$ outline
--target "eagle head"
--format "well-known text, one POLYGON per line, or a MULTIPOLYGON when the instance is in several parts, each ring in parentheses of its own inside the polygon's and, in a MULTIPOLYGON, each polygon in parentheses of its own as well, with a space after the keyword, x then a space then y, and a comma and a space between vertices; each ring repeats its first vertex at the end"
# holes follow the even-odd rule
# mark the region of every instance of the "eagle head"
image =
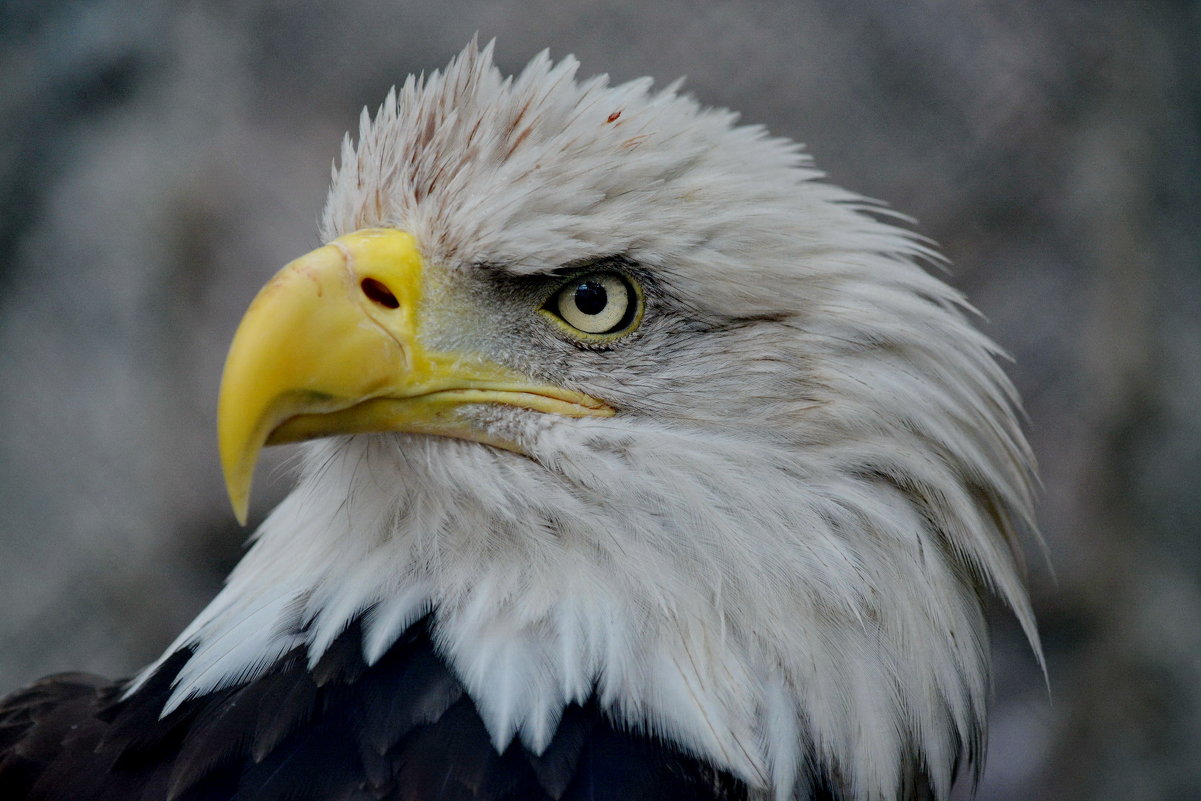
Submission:
POLYGON ((776 799, 803 795, 806 777, 822 772, 847 799, 884 799, 920 784, 945 799, 956 771, 980 758, 989 673, 983 602, 992 593, 1009 605, 1039 649, 1015 549, 1015 531, 1031 528, 1032 458, 1015 416, 1016 394, 961 295, 921 267, 939 256, 862 197, 823 182, 799 147, 668 87, 575 78, 577 62, 539 56, 510 79, 473 43, 442 72, 406 81, 343 145, 321 225, 324 246, 287 266, 259 293, 231 347, 220 399, 220 445, 234 507, 244 516, 256 457, 264 444, 305 440, 296 489, 265 521, 225 589, 167 653, 190 649, 166 711, 204 693, 252 680, 282 655, 302 648, 312 665, 356 621, 369 666, 416 620, 429 616, 433 642, 475 703, 496 748, 546 749, 567 706, 593 698, 618 725, 668 740, 776 799))

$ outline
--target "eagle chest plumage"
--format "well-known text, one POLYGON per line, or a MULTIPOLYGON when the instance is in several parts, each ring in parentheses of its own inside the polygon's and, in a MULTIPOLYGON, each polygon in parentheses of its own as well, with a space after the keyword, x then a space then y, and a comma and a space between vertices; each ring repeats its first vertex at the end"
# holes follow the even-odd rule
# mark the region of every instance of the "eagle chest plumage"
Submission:
POLYGON ((218 417, 220 455, 235 513, 244 520, 257 456, 264 445, 305 441, 297 488, 265 521, 224 589, 154 664, 126 683, 77 674, 45 679, 0 704, 0 797, 34 799, 511 801, 590 799, 947 799, 955 776, 981 763, 989 663, 982 603, 991 592, 1012 608, 1038 654, 1038 640, 1017 560, 1017 534, 1032 529, 1032 459, 1016 418, 1017 396, 958 294, 919 265, 938 258, 923 241, 882 221, 870 202, 820 181, 797 146, 648 82, 575 81, 575 62, 536 57, 518 77, 504 78, 474 42, 442 73, 407 81, 344 145, 322 221, 323 246, 284 267, 255 298, 235 335, 222 380, 218 417))

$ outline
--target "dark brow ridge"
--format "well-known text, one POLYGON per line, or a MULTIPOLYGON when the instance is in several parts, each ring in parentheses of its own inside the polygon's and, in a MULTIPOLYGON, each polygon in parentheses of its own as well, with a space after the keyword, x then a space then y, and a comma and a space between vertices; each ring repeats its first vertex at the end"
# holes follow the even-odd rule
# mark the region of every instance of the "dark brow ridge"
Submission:
POLYGON ((614 269, 630 272, 640 272, 638 262, 624 254, 608 254, 603 256, 587 257, 556 266, 530 270, 514 271, 508 263, 497 261, 486 261, 474 262, 470 266, 474 269, 487 273, 516 278, 531 277, 566 277, 584 272, 614 269))

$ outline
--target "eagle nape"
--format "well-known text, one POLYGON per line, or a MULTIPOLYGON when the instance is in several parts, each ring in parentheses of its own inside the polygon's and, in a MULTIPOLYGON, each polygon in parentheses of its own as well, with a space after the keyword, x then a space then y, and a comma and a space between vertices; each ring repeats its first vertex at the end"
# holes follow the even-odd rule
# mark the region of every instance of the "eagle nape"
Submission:
POLYGON ((45 800, 376 799, 380 801, 643 799, 947 799, 957 776, 978 774, 983 754, 990 658, 983 606, 992 595, 1010 607, 1042 660, 1017 555, 1020 535, 1033 533, 1033 460, 1018 421, 1016 393, 960 295, 921 266, 936 256, 924 241, 873 214, 871 202, 824 182, 797 145, 648 81, 575 80, 576 61, 539 55, 510 79, 474 41, 442 71, 405 81, 343 146, 320 226, 323 246, 286 266, 256 296, 232 341, 219 395, 219 455, 236 516, 246 521, 254 465, 264 445, 304 441, 296 488, 264 521, 224 589, 154 663, 126 682, 75 674, 47 678, 0 701, 0 797, 45 800))

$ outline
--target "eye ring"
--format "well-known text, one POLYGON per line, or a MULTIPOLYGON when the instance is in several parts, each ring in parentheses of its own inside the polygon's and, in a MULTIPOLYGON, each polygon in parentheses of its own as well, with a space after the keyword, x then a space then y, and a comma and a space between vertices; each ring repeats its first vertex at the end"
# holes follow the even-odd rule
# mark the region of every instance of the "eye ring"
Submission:
POLYGON ((587 341, 607 341, 622 336, 635 328, 641 317, 643 302, 641 288, 625 274, 617 271, 598 271, 577 275, 562 285, 547 301, 541 310, 566 329, 573 337, 587 341))

